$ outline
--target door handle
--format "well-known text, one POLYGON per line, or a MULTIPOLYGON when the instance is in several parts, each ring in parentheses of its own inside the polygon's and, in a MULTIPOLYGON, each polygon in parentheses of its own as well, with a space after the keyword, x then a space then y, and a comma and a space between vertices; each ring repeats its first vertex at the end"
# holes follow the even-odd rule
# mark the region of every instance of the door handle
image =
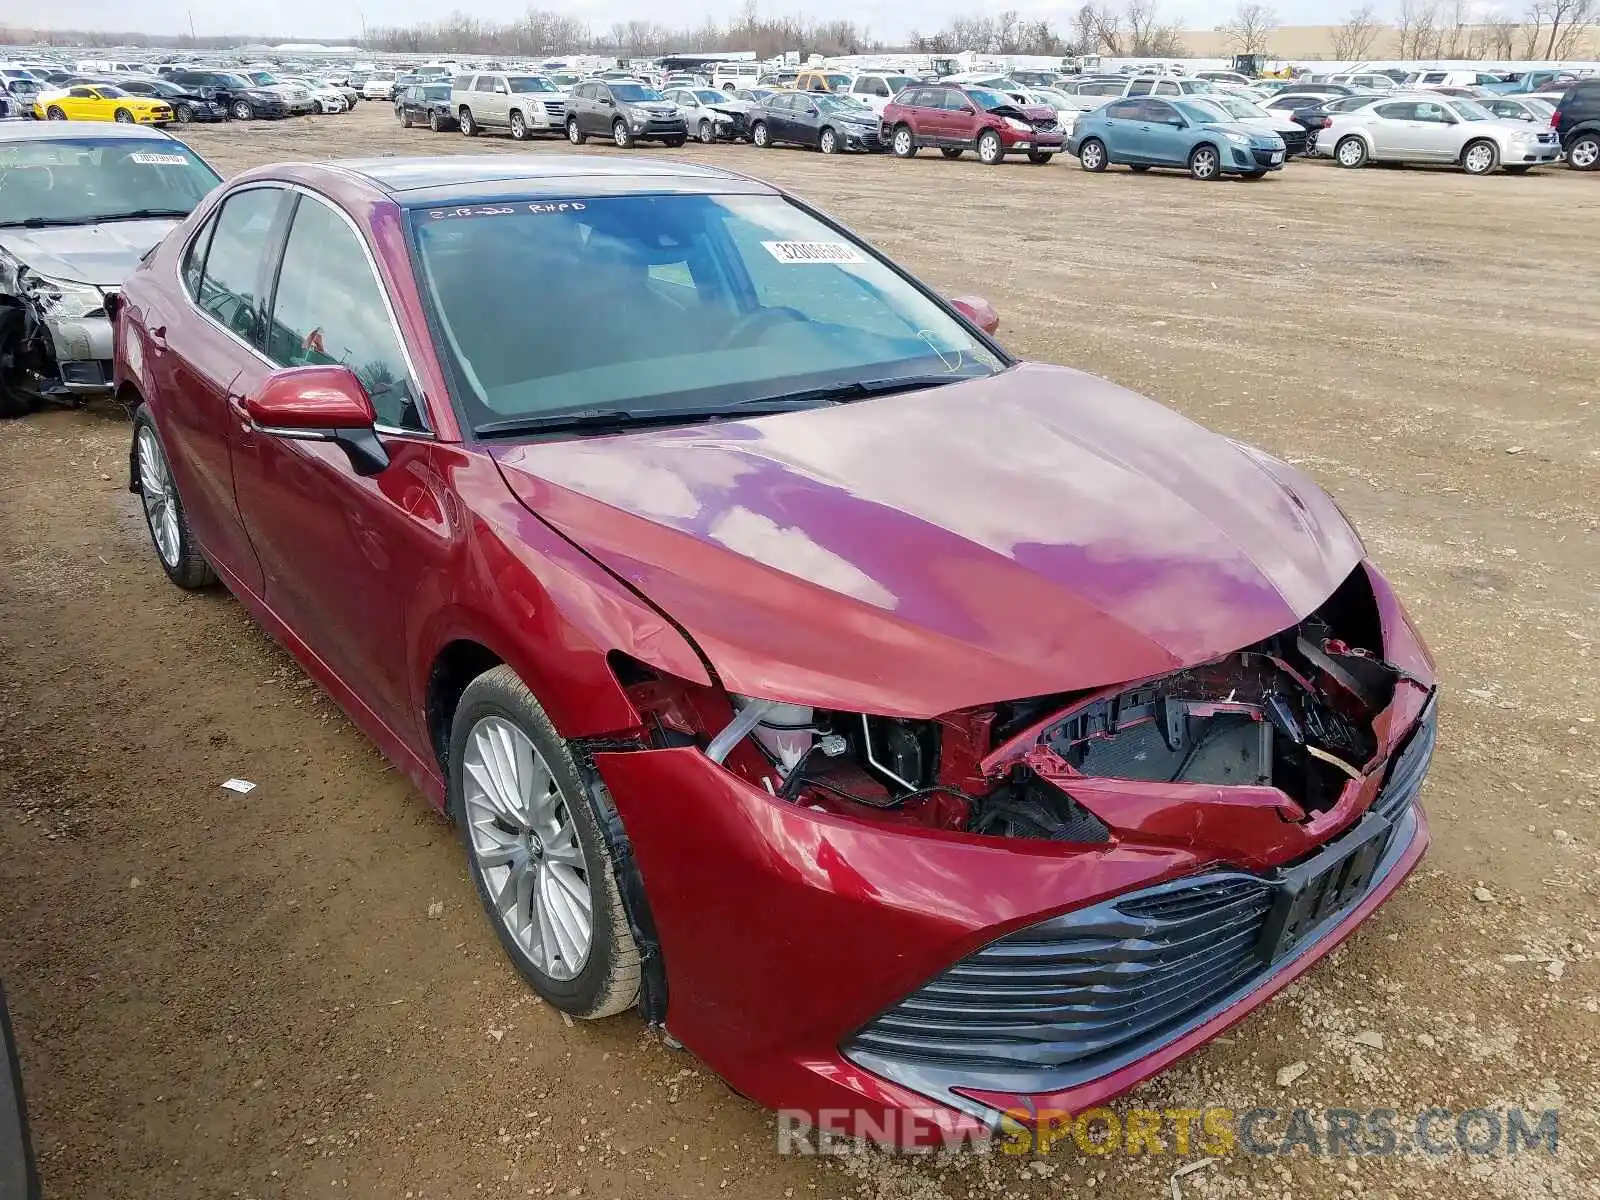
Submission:
POLYGON ((254 428, 254 423, 247 408, 243 397, 230 392, 227 397, 228 406, 238 421, 241 432, 246 433, 252 432, 254 428))

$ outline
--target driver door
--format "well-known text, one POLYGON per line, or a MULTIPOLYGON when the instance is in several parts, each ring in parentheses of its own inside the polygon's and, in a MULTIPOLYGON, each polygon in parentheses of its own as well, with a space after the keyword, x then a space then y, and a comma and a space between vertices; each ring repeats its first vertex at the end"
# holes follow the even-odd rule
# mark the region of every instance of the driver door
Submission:
POLYGON ((510 95, 508 83, 504 77, 491 76, 486 79, 487 84, 483 101, 485 122, 497 126, 509 126, 510 102, 510 95))
POLYGON ((1454 161, 1460 154, 1462 139, 1461 120, 1443 104, 1430 101, 1421 101, 1416 104, 1417 120, 1414 126, 1415 151, 1417 155, 1431 161, 1454 161))
POLYGON ((1104 134, 1110 159, 1117 162, 1141 164, 1148 161, 1145 155, 1143 100, 1137 99, 1116 100, 1105 108, 1104 134))
POLYGON ((1159 165, 1176 166, 1186 165, 1191 144, 1187 120, 1171 105, 1159 99, 1148 98, 1141 102, 1140 113, 1143 119, 1139 124, 1143 161, 1159 165))

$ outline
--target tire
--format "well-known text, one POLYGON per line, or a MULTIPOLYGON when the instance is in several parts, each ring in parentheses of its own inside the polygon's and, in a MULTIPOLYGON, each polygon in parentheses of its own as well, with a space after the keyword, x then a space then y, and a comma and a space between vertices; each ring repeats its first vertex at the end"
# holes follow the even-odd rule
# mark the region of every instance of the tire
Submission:
POLYGON ((1108 165, 1108 155, 1104 143, 1096 138, 1088 138, 1079 145, 1078 156, 1081 168, 1086 171, 1096 173, 1104 172, 1108 165))
POLYGON ((148 405, 141 405, 134 414, 133 429, 132 466, 153 547, 166 574, 173 583, 186 590, 198 590, 214 585, 218 578, 194 539, 166 457, 164 446, 148 405))
POLYGON ((1050 152, 1036 151, 1030 151, 1027 156, 1029 162, 1038 165, 1045 165, 1049 163, 1054 155, 1050 152))
POLYGON ((702 120, 699 124, 697 131, 697 140, 703 144, 713 144, 717 138, 711 120, 702 120))
POLYGON ((67 119, 65 112, 58 106, 52 105, 47 109, 46 116, 47 120, 63 121, 67 119))
POLYGON ((758 148, 771 148, 770 132, 766 122, 758 121, 752 126, 751 139, 753 145, 758 148))
POLYGON ((612 123, 612 141, 618 148, 627 149, 632 148, 634 144, 634 139, 626 124, 622 119, 618 118, 612 123))
POLYGON ((1600 133, 1584 133, 1573 139, 1567 148, 1565 156, 1569 167, 1574 170, 1591 171, 1600 166, 1600 133))
POLYGON ((840 150, 837 132, 830 127, 824 127, 819 133, 818 147, 821 153, 828 155, 837 154, 840 150))
POLYGON ((1516 164, 1503 167, 1505 173, 1518 176, 1527 174, 1535 164, 1516 164))
POLYGON ((1335 161, 1341 168, 1356 169, 1365 165, 1369 156, 1365 143, 1356 135, 1349 135, 1336 142, 1333 155, 1335 161))
POLYGON ((175 106, 174 113, 176 121, 181 124, 189 124, 193 122, 193 109, 187 104, 181 103, 175 106))
POLYGON ((443 123, 441 117, 436 113, 431 113, 429 120, 429 126, 432 132, 437 133, 444 132, 443 123))
POLYGON ((512 139, 518 141, 525 141, 529 136, 529 132, 525 117, 520 111, 513 111, 509 118, 509 132, 512 139))
POLYGON ((1202 143, 1191 152, 1188 162, 1188 167, 1192 178, 1205 182, 1217 181, 1221 176, 1220 154, 1216 147, 1208 143, 1202 143))
POLYGON ((1135 173, 1143 173, 1148 172, 1151 168, 1149 164, 1130 164, 1129 170, 1135 173))
POLYGON ((587 139, 587 135, 581 132, 576 117, 568 117, 566 124, 566 131, 569 142, 574 145, 583 145, 587 139))
POLYGON ((117 108, 114 113, 114 121, 117 123, 135 123, 134 117, 131 111, 124 108, 117 108))
POLYGON ((413 128, 413 123, 412 118, 408 110, 402 109, 399 114, 400 122, 403 128, 408 129, 413 128))
POLYGON ((964 154, 964 148, 960 147, 943 147, 941 151, 942 156, 950 160, 956 160, 961 158, 964 154))
POLYGON ((14 370, 13 361, 16 345, 20 344, 21 334, 13 324, 9 329, 0 325, 0 419, 19 417, 28 414, 35 406, 35 398, 31 393, 12 386, 10 380, 14 370))
POLYGON ((474 885, 496 934, 515 968, 541 997, 570 1016, 593 1019, 622 1013, 636 1003, 642 968, 596 805, 610 803, 602 790, 591 792, 566 745, 533 695, 510 668, 502 665, 478 677, 466 688, 453 718, 449 749, 449 805, 461 837, 474 885), (584 905, 588 916, 587 945, 583 943, 584 905))
POLYGON ((890 143, 895 156, 904 159, 909 159, 915 157, 919 147, 914 133, 908 125, 901 124, 894 129, 890 143))
POLYGON ((252 106, 247 100, 237 100, 231 107, 232 118, 236 120, 245 121, 253 119, 255 114, 252 106))
POLYGON ((478 136, 479 128, 470 109, 464 106, 459 110, 458 117, 460 130, 464 136, 470 138, 478 136))
POLYGON ((1463 171, 1471 175, 1480 176, 1492 173, 1499 164, 1499 152, 1496 144, 1487 139, 1477 139, 1467 144, 1463 149, 1460 160, 1463 171))
POLYGON ((1004 146, 998 134, 992 130, 985 130, 977 139, 977 152, 979 160, 985 165, 997 165, 1004 161, 1005 155, 1004 146))

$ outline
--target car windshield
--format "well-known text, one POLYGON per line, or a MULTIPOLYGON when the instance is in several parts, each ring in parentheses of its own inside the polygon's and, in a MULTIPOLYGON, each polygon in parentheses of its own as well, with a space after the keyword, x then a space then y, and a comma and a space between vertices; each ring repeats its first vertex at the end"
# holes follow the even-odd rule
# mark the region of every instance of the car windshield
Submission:
POLYGON ((172 139, 105 138, 79 136, 0 143, 0 226, 88 224, 146 212, 186 216, 221 179, 182 143, 172 139))
POLYGON ((563 87, 571 86, 581 82, 581 77, 577 75, 564 73, 558 73, 551 77, 552 81, 557 85, 563 87))
POLYGON ((725 102, 728 96, 714 89, 696 89, 691 92, 692 96, 702 104, 707 105, 714 105, 725 102))
POLYGON ((980 88, 968 88, 964 91, 972 100, 985 110, 992 110, 999 107, 1007 106, 1016 107, 1016 102, 1008 96, 998 92, 980 88))
POLYGON ((447 84, 430 84, 419 87, 420 97, 427 100, 447 100, 451 94, 451 87, 447 84))
POLYGON ((993 374, 1004 361, 905 277, 844 235, 780 196, 660 195, 510 202, 412 213, 418 269, 471 428, 582 410, 648 410, 751 405, 814 389, 906 378, 948 380, 993 374), (563 300, 530 325, 504 299, 531 290, 563 300))
POLYGON ((384 71, 375 71, 368 76, 368 80, 381 82, 394 80, 396 77, 395 73, 384 71))
POLYGON ((1219 94, 1207 98, 1203 103, 1217 107, 1236 119, 1270 117, 1268 113, 1253 103, 1240 97, 1219 94))
POLYGON ((901 75, 884 76, 884 82, 888 86, 891 95, 897 94, 906 88, 915 85, 918 81, 908 76, 901 75))
POLYGON ((36 94, 43 89, 39 83, 31 79, 18 79, 10 81, 7 86, 9 91, 17 95, 31 95, 36 94))
POLYGON ((1190 120, 1202 124, 1218 122, 1230 122, 1234 119, 1232 115, 1210 100, 1192 99, 1170 101, 1176 109, 1190 120))
POLYGON ((508 76, 508 83, 511 93, 553 92, 556 88, 547 78, 540 76, 524 75, 520 76, 508 76))
POLYGON ((813 102, 818 106, 819 110, 826 112, 854 112, 862 110, 867 107, 864 102, 850 95, 823 94, 812 97, 813 102))
POLYGON ((1209 81, 1197 79, 1179 81, 1179 89, 1186 94, 1209 95, 1217 91, 1216 87, 1209 81))
POLYGON ((830 89, 841 90, 848 88, 851 82, 850 76, 840 73, 826 73, 824 77, 830 89))
POLYGON ((279 83, 279 79, 269 72, 261 71, 248 73, 248 78, 256 84, 263 86, 270 86, 279 83))
POLYGON ((632 83, 613 82, 609 85, 616 100, 626 103, 635 103, 660 101, 665 98, 657 89, 642 84, 632 83))
POLYGON ((1492 113, 1474 100, 1465 98, 1453 98, 1448 101, 1449 107, 1464 120, 1469 122, 1491 120, 1495 119, 1492 113))

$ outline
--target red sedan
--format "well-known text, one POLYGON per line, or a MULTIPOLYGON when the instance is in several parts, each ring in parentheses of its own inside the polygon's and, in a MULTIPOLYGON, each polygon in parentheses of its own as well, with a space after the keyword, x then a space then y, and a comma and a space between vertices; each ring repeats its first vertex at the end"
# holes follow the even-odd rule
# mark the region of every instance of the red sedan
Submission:
POLYGON ((1428 840, 1417 797, 1434 742, 1433 664, 1399 602, 1330 498, 1294 468, 1090 375, 1012 359, 990 336, 997 322, 982 301, 947 302, 823 215, 763 183, 702 166, 544 157, 366 160, 258 169, 219 189, 127 279, 117 316, 116 385, 135 412, 131 471, 163 569, 182 588, 223 582, 459 827, 474 881, 504 949, 537 993, 577 1017, 641 1008, 742 1092, 777 1108, 851 1111, 854 1127, 901 1141, 994 1129, 1006 1109, 1082 1111, 1158 1070, 1258 1005, 1342 939, 1414 867, 1428 840))

